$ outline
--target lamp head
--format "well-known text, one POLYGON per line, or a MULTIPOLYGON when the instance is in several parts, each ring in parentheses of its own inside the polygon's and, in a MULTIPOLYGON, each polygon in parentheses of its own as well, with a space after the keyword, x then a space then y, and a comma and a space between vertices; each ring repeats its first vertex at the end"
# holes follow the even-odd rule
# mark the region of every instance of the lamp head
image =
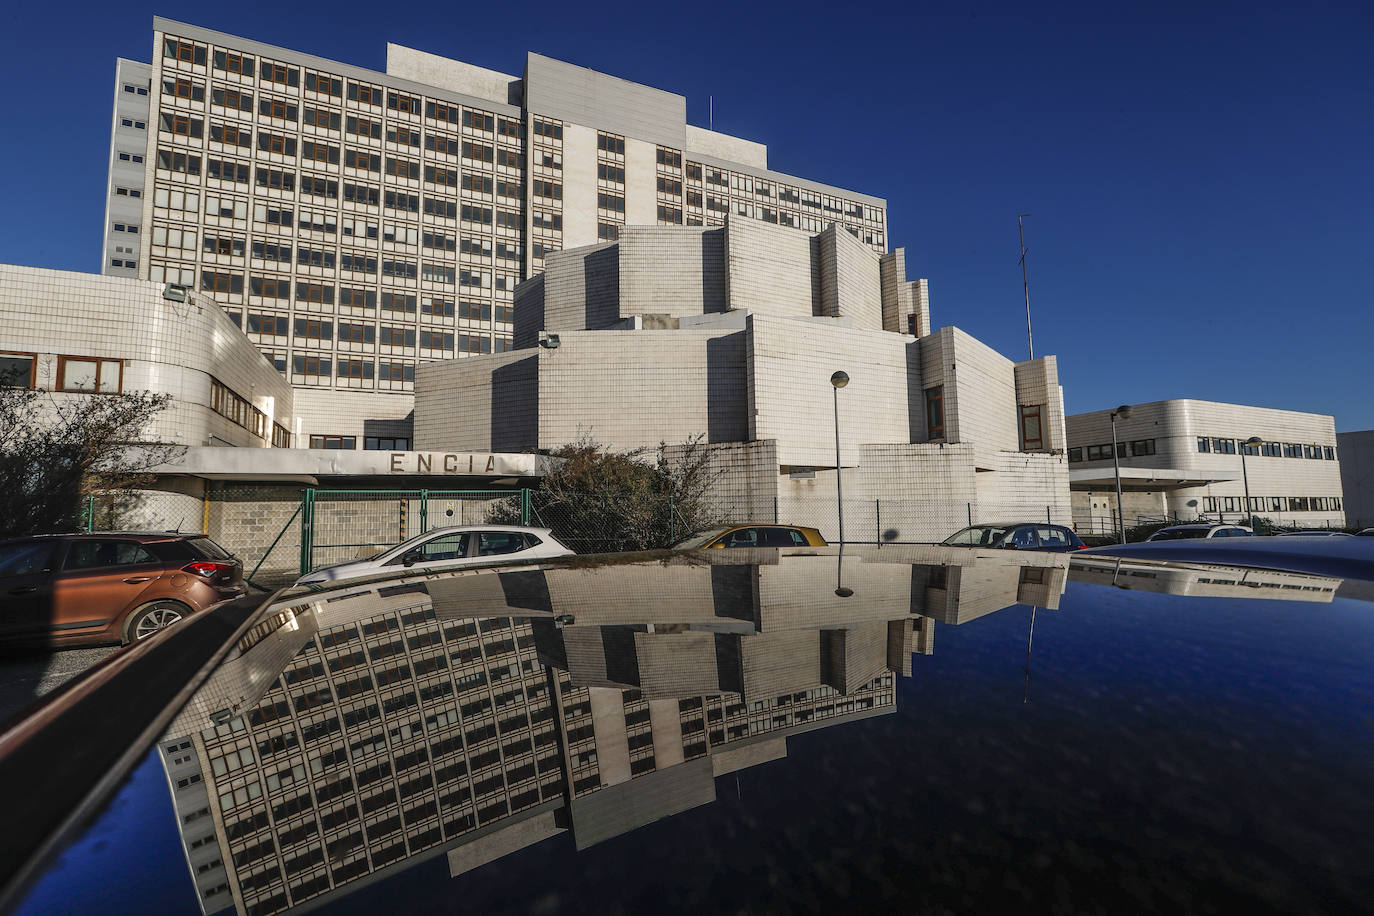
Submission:
POLYGON ((1112 412, 1112 417, 1114 418, 1129 419, 1131 412, 1131 407, 1128 405, 1121 405, 1112 412))
POLYGON ((1250 446, 1262 445, 1264 440, 1261 437, 1253 436, 1245 440, 1244 444, 1250 446))
POLYGON ((846 387, 850 380, 849 376, 843 371, 836 371, 830 378, 830 382, 836 389, 840 389, 846 387))

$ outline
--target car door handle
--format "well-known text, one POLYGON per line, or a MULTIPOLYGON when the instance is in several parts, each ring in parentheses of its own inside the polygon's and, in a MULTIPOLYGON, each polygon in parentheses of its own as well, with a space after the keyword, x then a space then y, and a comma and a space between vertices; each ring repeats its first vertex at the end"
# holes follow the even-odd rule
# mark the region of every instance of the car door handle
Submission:
POLYGON ((38 590, 37 586, 25 586, 10 590, 9 595, 21 595, 34 593, 38 590))
POLYGON ((130 577, 123 579, 123 582, 130 584, 138 584, 150 581, 155 577, 147 576, 142 577, 130 577))

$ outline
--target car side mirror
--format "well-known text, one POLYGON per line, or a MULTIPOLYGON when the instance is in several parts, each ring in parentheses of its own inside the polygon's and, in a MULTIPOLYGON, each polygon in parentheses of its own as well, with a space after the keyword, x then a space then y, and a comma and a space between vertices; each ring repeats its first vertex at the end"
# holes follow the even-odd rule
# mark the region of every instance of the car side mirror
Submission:
POLYGON ((420 558, 420 552, 417 550, 412 550, 405 554, 402 559, 402 565, 406 567, 412 567, 420 558))
POLYGON ((1007 549, 1014 550, 1020 549, 1016 543, 1011 541, 1006 541, 1002 546, 1003 549, 1007 549))

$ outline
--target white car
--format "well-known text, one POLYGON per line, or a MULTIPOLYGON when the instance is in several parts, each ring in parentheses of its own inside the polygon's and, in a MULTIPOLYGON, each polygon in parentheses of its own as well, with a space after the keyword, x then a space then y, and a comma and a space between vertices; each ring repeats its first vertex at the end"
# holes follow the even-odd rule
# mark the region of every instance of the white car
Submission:
POLYGON ((436 528, 370 557, 319 568, 299 578, 295 585, 315 585, 410 569, 429 571, 466 567, 497 562, 547 559, 571 555, 575 553, 553 537, 551 529, 502 525, 474 525, 468 526, 436 528))
POLYGON ((1147 542, 1187 539, 1202 539, 1232 537, 1255 537, 1253 530, 1245 526, 1201 523, 1174 526, 1163 528, 1155 532, 1147 538, 1147 542))

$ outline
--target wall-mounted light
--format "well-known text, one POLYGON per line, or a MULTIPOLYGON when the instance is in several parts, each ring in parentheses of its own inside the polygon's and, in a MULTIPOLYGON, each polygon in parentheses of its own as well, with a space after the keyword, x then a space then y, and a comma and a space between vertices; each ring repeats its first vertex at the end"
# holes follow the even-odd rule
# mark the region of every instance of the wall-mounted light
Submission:
POLYGON ((557 349, 560 345, 560 339, 558 334, 552 334, 545 332, 541 332, 538 343, 540 347, 551 349, 557 349))
POLYGON ((183 303, 187 301, 188 291, 187 287, 179 284, 170 283, 166 283, 163 290, 162 296, 165 300, 183 303))

